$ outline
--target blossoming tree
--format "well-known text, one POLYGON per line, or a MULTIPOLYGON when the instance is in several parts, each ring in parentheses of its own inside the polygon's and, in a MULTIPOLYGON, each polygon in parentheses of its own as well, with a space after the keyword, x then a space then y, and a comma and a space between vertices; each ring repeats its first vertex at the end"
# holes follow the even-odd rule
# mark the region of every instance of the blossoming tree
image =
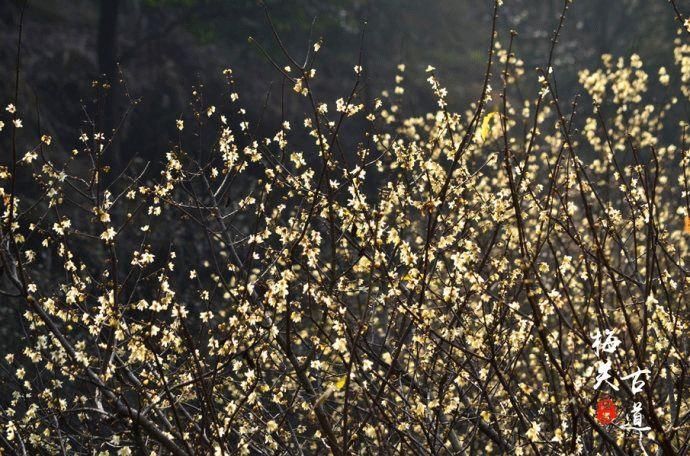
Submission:
POLYGON ((647 68, 638 56, 603 56, 600 67, 581 71, 582 96, 560 99, 553 58, 568 9, 567 0, 544 66, 527 75, 512 46, 520 37, 497 29, 498 0, 476 103, 457 113, 448 105, 440 74, 430 66, 426 73, 439 110, 410 118, 403 111, 405 65, 399 65, 394 90, 371 100, 362 95, 367 71, 361 60, 353 67, 351 91, 338 100, 321 100, 313 88, 321 42, 311 43, 306 61, 300 64, 277 40, 282 56, 266 55, 305 115, 300 125, 283 122, 279 130, 262 137, 248 119, 229 69, 222 72, 228 87, 215 104, 197 87, 161 165, 134 162, 116 174, 110 167, 109 149, 118 131, 101 132, 87 110, 83 129, 75 133, 73 150, 58 149, 49 132, 29 133, 21 121, 30 108, 15 100, 7 106, 0 132, 10 144, 0 169, 2 301, 19 306, 25 334, 20 351, 3 354, 0 420, 2 446, 11 454, 578 454, 685 454, 690 441, 688 268, 690 206, 686 106, 690 93, 690 51, 688 22, 672 2, 680 23, 674 55, 676 68, 647 68), (606 420, 598 418, 597 403, 606 393, 606 420))

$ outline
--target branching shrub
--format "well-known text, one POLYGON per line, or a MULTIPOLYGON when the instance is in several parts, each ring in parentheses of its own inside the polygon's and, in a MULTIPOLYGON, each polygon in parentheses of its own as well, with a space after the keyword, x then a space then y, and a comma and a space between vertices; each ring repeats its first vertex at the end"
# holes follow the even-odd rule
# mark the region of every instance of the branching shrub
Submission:
POLYGON ((545 66, 532 77, 512 50, 516 35, 497 32, 495 15, 480 95, 465 112, 450 111, 440 76, 431 66, 426 70, 439 110, 411 118, 401 111, 405 65, 399 65, 395 90, 369 101, 361 94, 366 68, 354 66, 352 91, 337 101, 321 101, 313 89, 320 43, 314 43, 304 65, 290 55, 268 56, 306 113, 301 126, 284 122, 278 131, 263 137, 249 120, 234 87, 232 70, 223 71, 228 89, 218 107, 210 106, 201 88, 195 89, 190 111, 181 116, 162 165, 134 161, 117 173, 110 168, 112 143, 118 132, 98 132, 98 120, 88 115, 72 150, 60 150, 46 131, 36 137, 22 129, 22 115, 31 108, 9 104, 2 133, 11 144, 2 169, 2 301, 21 310, 22 346, 2 359, 2 444, 8 453, 31 454, 543 454, 684 454, 690 438, 687 265, 690 204, 686 113, 680 109, 689 94, 690 55, 685 28, 679 31, 674 58, 679 68, 646 68, 638 56, 603 56, 600 67, 580 72, 583 95, 569 101, 559 98, 552 58, 567 9, 567 1, 545 66))

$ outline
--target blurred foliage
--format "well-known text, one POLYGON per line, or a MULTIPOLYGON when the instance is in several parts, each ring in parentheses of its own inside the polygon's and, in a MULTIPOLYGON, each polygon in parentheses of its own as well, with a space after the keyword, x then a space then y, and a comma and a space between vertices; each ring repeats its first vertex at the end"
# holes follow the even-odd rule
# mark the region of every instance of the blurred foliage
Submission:
MULTIPOLYGON (((116 146, 124 161, 136 156, 149 160, 160 156, 168 147, 166 140, 193 87, 202 88, 209 104, 222 97, 222 69, 233 66, 246 106, 256 107, 249 117, 258 118, 265 109, 268 119, 281 119, 280 109, 288 119, 300 117, 299 108, 281 103, 281 76, 247 40, 250 35, 282 66, 289 63, 281 56, 264 11, 264 4, 282 41, 298 62, 304 60, 310 40, 323 39, 324 45, 317 62, 316 87, 325 99, 336 100, 350 87, 353 65, 357 62, 362 31, 366 77, 365 96, 372 99, 392 83, 396 64, 406 62, 405 103, 421 114, 434 106, 424 71, 427 65, 435 66, 448 89, 450 105, 461 105, 477 96, 488 41, 487 30, 491 1, 441 0, 422 2, 415 0, 268 0, 118 0, 117 31, 118 60, 128 95, 141 101, 122 126, 123 133, 116 146)), ((93 0, 33 0, 26 11, 21 95, 42 105, 42 122, 67 149, 75 139, 68 136, 75 125, 85 120, 78 100, 91 96, 90 81, 98 79, 97 48, 100 2, 93 0)), ((635 52, 652 65, 666 65, 675 28, 665 2, 580 0, 572 3, 559 44, 560 53, 554 63, 564 75, 575 75, 574 68, 595 67, 601 54, 627 55, 635 52)), ((514 48, 525 63, 529 76, 536 78, 531 69, 542 64, 563 4, 561 0, 510 0, 501 11, 499 30, 515 29, 518 33, 514 48)), ((0 2, 0 76, 4 81, 13 80, 19 0, 0 2)), ((574 77, 557 81, 562 96, 571 96, 576 90, 574 77)), ((115 100, 118 116, 129 107, 124 89, 119 89, 115 100)), ((0 99, 7 100, 12 89, 8 83, 0 88, 0 99)), ((266 121, 263 127, 273 130, 277 124, 266 121)), ((507 45, 506 32, 498 39, 507 45)))

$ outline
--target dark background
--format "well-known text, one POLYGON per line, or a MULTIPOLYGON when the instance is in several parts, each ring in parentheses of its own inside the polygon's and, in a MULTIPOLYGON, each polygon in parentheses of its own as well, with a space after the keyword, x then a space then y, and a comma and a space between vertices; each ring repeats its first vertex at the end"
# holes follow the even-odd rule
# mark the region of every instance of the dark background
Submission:
MULTIPOLYGON (((175 121, 190 104, 192 87, 201 88, 209 105, 222 103, 227 94, 221 70, 232 67, 244 107, 255 120, 266 106, 263 125, 270 131, 280 120, 281 76, 247 39, 250 35, 283 65, 287 63, 278 50, 263 8, 256 0, 30 0, 25 11, 21 65, 19 107, 25 114, 25 134, 37 131, 37 115, 40 111, 41 130, 50 132, 58 146, 71 151, 86 115, 83 106, 99 98, 98 125, 106 133, 117 125, 129 103, 119 79, 121 74, 131 97, 141 100, 120 128, 115 146, 114 164, 124 164, 133 157, 156 161, 169 149, 168 139, 175 135, 175 121), (92 88, 92 80, 113 82, 114 89, 107 95, 92 88)), ((396 64, 407 63, 405 106, 410 116, 435 108, 423 69, 433 64, 442 82, 448 88, 451 109, 463 111, 479 91, 488 43, 492 2, 481 0, 327 0, 283 1, 269 0, 266 4, 276 28, 290 52, 300 61, 304 58, 309 37, 325 41, 318 58, 316 87, 321 101, 333 102, 350 91, 360 46, 360 35, 365 27, 363 45, 366 76, 365 97, 374 98, 383 89, 393 89, 396 64)), ((555 62, 561 94, 568 97, 577 91, 577 69, 597 67, 601 53, 627 56, 636 51, 655 72, 659 65, 671 66, 673 41, 677 27, 670 5, 664 0, 577 0, 570 7, 555 62)), ((511 28, 519 33, 515 46, 519 57, 525 60, 526 77, 536 79, 534 67, 545 64, 551 36, 561 13, 562 0, 506 0, 499 17, 499 39, 506 45, 511 28)), ((3 106, 13 99, 18 25, 22 0, 1 0, 0 13, 0 102, 3 106)), ((301 119, 303 112, 287 103, 287 118, 301 119)))

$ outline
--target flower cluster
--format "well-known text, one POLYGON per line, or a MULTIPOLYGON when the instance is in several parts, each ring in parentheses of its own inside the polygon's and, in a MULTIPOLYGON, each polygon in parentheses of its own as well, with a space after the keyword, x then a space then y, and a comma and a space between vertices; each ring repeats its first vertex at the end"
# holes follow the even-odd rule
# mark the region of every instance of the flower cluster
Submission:
MULTIPOLYGON (((211 106, 196 88, 189 109, 170 126, 176 138, 158 163, 133 162, 116 174, 109 169, 112 138, 94 125, 70 138, 20 136, 0 169, 2 208, 0 293, 20 309, 26 334, 22 348, 3 357, 2 445, 20 454, 387 454, 513 453, 518 454, 627 454, 640 451, 682 454, 690 437, 688 259, 690 244, 684 220, 690 215, 688 131, 677 106, 690 95, 687 35, 679 34, 674 68, 647 68, 639 57, 603 56, 601 67, 580 72, 584 96, 569 101, 558 98, 551 62, 531 78, 512 49, 515 37, 498 34, 495 17, 478 99, 462 112, 451 112, 440 72, 429 66, 427 78, 439 110, 419 115, 403 113, 405 65, 399 65, 394 90, 369 100, 362 89, 366 68, 356 64, 350 93, 336 100, 320 100, 311 87, 317 77, 313 56, 322 43, 310 44, 311 55, 301 67, 278 42, 292 67, 277 68, 305 116, 297 123, 282 120, 267 134, 252 123, 236 92, 232 70, 223 71, 228 90, 211 106), (596 420, 595 403, 604 381, 635 406, 636 428, 606 428, 596 420), (644 374, 643 387, 620 388, 616 372, 644 374)), ((9 104, 0 125, 1 135, 21 133, 20 105, 9 104)))

